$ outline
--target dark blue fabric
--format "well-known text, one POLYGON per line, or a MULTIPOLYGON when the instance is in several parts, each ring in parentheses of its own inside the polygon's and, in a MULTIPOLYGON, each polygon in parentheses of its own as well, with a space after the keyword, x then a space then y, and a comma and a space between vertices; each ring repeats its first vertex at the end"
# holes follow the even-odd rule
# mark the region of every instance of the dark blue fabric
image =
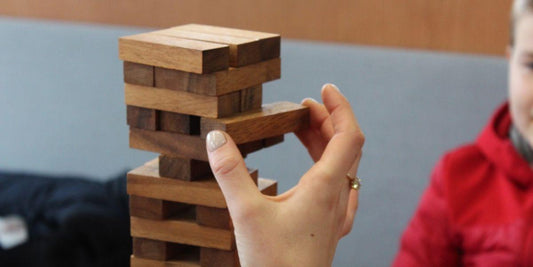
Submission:
POLYGON ((126 192, 126 175, 122 174, 104 183, 92 181, 82 177, 55 177, 31 174, 0 172, 0 216, 18 215, 24 218, 28 226, 30 239, 27 243, 9 250, 0 250, 0 266, 129 266, 129 256, 131 252, 131 241, 129 230, 128 198, 126 192))

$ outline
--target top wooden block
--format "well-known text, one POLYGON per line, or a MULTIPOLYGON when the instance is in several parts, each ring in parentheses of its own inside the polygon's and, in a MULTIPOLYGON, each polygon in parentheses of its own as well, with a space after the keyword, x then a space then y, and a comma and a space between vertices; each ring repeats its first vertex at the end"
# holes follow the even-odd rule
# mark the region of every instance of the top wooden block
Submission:
POLYGON ((135 35, 123 37, 119 38, 119 57, 121 60, 159 67, 173 69, 200 74, 209 73, 226 69, 229 67, 229 45, 180 38, 152 33, 144 33, 135 35))
POLYGON ((158 34, 187 39, 204 41, 229 45, 229 65, 233 67, 239 67, 256 63, 266 60, 280 57, 280 35, 267 33, 241 30, 212 26, 193 24, 189 24, 153 32, 158 34))

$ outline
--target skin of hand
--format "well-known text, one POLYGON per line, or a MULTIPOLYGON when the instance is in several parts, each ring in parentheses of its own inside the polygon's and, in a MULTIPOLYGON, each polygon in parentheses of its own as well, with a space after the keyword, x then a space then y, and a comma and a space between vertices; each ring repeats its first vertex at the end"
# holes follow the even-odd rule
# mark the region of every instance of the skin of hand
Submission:
POLYGON ((213 131, 207 135, 207 148, 211 167, 225 197, 233 223, 240 262, 242 266, 331 266, 338 241, 351 231, 358 204, 358 191, 351 189, 346 174, 356 175, 364 142, 364 137, 348 101, 333 84, 325 84, 322 90, 323 105, 311 99, 306 99, 301 103, 310 108, 310 127, 296 134, 308 151, 315 163, 301 178, 297 185, 279 196, 271 197, 262 195, 248 173, 243 158, 229 135, 221 131, 213 131))

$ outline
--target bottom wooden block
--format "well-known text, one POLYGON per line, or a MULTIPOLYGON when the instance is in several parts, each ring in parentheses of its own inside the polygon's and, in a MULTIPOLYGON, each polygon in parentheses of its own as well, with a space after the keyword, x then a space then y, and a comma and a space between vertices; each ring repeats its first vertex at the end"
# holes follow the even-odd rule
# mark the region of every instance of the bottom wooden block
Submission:
POLYGON ((133 253, 136 257, 141 258, 159 260, 164 260, 175 259, 181 257, 185 254, 190 254, 192 247, 179 244, 155 240, 140 238, 133 237, 133 253))
POLYGON ((209 248, 201 248, 200 253, 200 267, 218 267, 222 266, 226 267, 240 267, 240 265, 237 250, 231 251, 227 251, 209 248))

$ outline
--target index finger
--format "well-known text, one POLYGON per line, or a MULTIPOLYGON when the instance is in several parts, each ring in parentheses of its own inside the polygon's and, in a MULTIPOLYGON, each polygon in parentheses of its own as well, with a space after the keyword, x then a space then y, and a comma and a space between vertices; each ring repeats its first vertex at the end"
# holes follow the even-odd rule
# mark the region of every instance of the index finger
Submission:
POLYGON ((310 172, 316 171, 325 176, 323 179, 327 180, 330 185, 345 185, 346 181, 345 176, 352 167, 355 161, 356 157, 360 152, 364 143, 364 136, 361 130, 349 103, 335 85, 328 84, 323 87, 322 94, 323 102, 330 115, 334 130, 334 134, 327 145, 319 161, 311 168, 310 172))

